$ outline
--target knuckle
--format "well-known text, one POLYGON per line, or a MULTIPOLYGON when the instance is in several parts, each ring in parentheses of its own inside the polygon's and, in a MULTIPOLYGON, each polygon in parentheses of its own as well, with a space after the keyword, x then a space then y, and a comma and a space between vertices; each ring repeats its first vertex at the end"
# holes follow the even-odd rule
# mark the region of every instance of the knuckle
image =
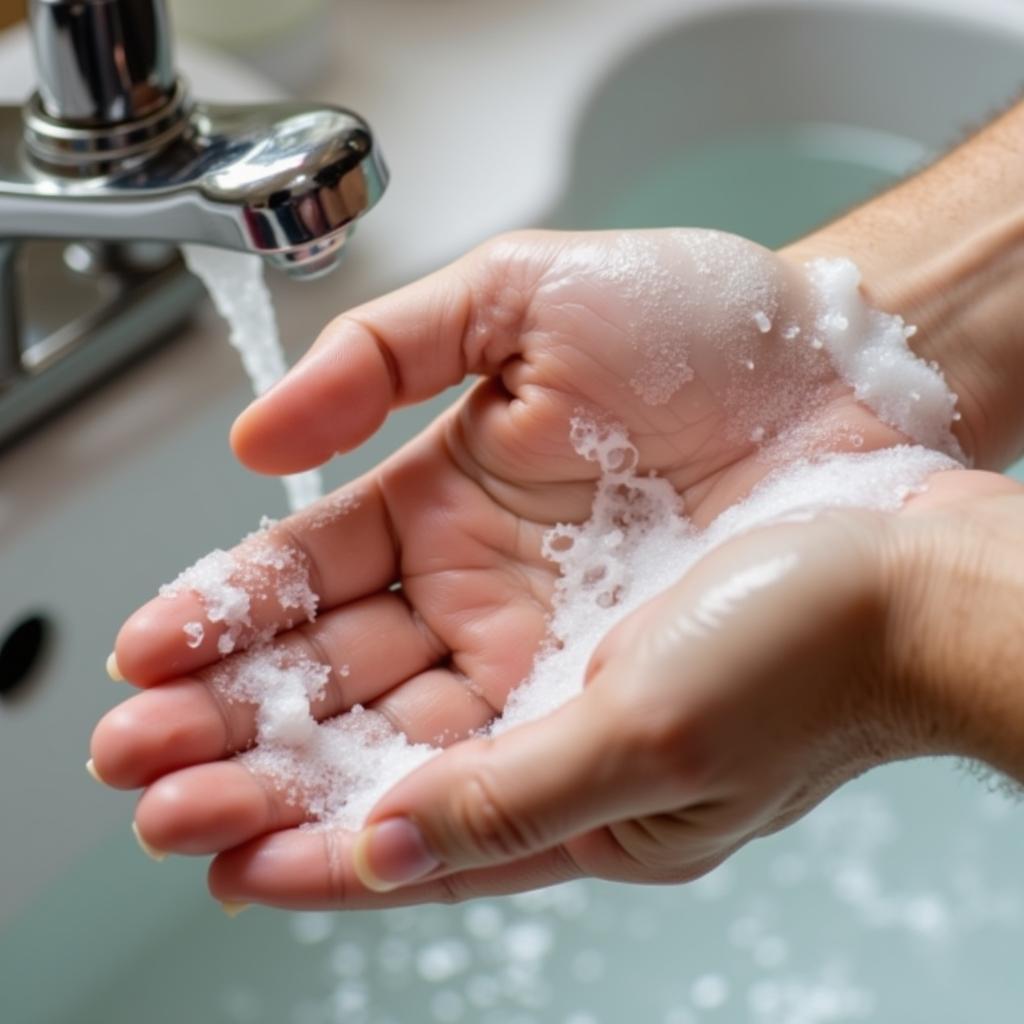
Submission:
POLYGON ((527 829, 509 811, 500 795, 500 786, 492 771, 485 765, 478 762, 470 765, 464 776, 453 788, 449 800, 449 820, 452 831, 451 844, 464 855, 467 863, 514 860, 529 853, 534 847, 527 829))
POLYGON ((676 885, 690 884, 697 881, 709 873, 717 866, 717 862, 698 861, 693 863, 679 864, 662 869, 654 880, 657 884, 676 885))
POLYGON ((460 904, 476 897, 477 893, 472 889, 472 885, 467 880, 465 876, 455 874, 443 876, 437 880, 436 902, 448 905, 460 904))
POLYGON ((682 885, 689 884, 698 880, 710 871, 710 867, 706 867, 701 864, 677 863, 670 864, 647 865, 644 883, 658 885, 682 885))
POLYGON ((628 822, 613 828, 613 836, 621 851, 631 862, 642 867, 647 878, 654 874, 664 874, 677 869, 685 854, 685 842, 681 842, 680 831, 674 822, 664 822, 655 817, 649 817, 628 822))
POLYGON ((211 672, 203 671, 197 674, 216 720, 219 724, 223 737, 222 745, 225 753, 232 753, 250 746, 254 716, 245 714, 238 706, 231 703, 226 694, 225 675, 216 680, 211 672))
MULTIPOLYGON (((308 587, 319 602, 319 596, 325 592, 320 566, 311 549, 303 532, 295 521, 283 520, 275 525, 271 531, 274 544, 280 548, 282 557, 288 567, 288 576, 306 573, 308 587)), ((315 606, 307 620, 312 621, 315 616, 315 606)))
POLYGON ((333 830, 325 830, 322 835, 324 863, 325 867, 326 895, 331 905, 343 907, 350 893, 346 864, 350 861, 346 849, 339 834, 333 830))
POLYGON ((537 232, 529 229, 517 229, 499 233, 486 240, 477 247, 474 253, 486 263, 498 267, 505 265, 508 261, 521 253, 523 249, 533 245, 537 237, 537 232))
POLYGON ((655 884, 685 884, 700 878, 720 863, 722 842, 687 825, 673 816, 666 815, 631 821, 615 827, 611 833, 620 853, 620 873, 623 878, 655 884))
POLYGON ((629 709, 621 718, 626 747, 645 767, 647 773, 671 798, 698 793, 709 783, 713 769, 712 753, 707 734, 695 717, 676 710, 666 711, 664 705, 629 709))

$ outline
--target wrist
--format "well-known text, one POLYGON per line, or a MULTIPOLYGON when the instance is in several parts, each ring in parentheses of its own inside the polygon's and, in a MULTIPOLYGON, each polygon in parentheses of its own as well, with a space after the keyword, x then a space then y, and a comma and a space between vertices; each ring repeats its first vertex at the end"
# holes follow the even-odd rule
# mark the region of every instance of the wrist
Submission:
POLYGON ((1024 321, 1021 315, 1019 289, 1024 277, 1024 213, 1018 226, 1015 218, 962 241, 956 248, 916 262, 903 260, 901 252, 890 253, 839 224, 800 241, 786 250, 787 257, 803 260, 844 257, 853 260, 861 271, 863 296, 872 306, 898 315, 918 329, 909 345, 920 357, 938 364, 957 399, 961 418, 952 428, 972 463, 980 468, 1002 469, 1020 456, 1024 443, 1024 421, 1018 397, 1024 393, 1024 321))
POLYGON ((925 513, 910 513, 897 519, 888 543, 885 587, 887 594, 885 671, 895 691, 905 695, 918 753, 959 756, 981 761, 1024 783, 1024 496, 1018 493, 979 497, 925 513))
POLYGON ((938 363, 960 400, 961 421, 954 428, 963 447, 980 467, 1003 468, 1024 450, 1024 411, 1019 396, 1024 393, 1024 332, 1020 285, 1024 277, 1024 104, 928 170, 784 250, 788 257, 805 261, 817 257, 848 257, 861 268, 865 298, 877 307, 899 315, 919 329, 910 344, 919 355, 938 363))

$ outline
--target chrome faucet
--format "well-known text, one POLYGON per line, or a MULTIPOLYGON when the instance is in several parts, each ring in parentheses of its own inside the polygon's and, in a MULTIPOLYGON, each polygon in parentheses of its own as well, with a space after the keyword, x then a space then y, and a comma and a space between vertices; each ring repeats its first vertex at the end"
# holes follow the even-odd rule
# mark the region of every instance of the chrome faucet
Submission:
POLYGON ((173 243, 195 242, 255 253, 298 279, 319 276, 335 267, 354 222, 380 200, 389 175, 369 126, 355 114, 341 108, 297 102, 242 107, 194 102, 174 68, 165 0, 29 0, 29 20, 39 78, 38 89, 22 107, 0 107, 0 442, 12 431, 3 407, 11 388, 53 361, 53 351, 71 352, 81 341, 46 342, 34 359, 25 359, 25 337, 18 339, 19 356, 3 336, 15 330, 13 253, 29 239, 173 243))
POLYGON ((194 103, 174 70, 164 0, 32 0, 29 9, 40 87, 22 109, 0 107, 0 232, 9 237, 59 237, 204 243, 258 253, 296 277, 317 275, 333 268, 352 223, 379 200, 389 176, 367 123, 344 109, 299 103, 236 107, 194 103))

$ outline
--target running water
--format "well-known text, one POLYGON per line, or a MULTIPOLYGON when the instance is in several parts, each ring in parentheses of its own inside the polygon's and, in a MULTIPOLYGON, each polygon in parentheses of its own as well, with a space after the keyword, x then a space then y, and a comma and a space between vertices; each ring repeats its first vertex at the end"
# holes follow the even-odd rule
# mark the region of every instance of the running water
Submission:
MULTIPOLYGON (((181 248, 186 265, 205 285, 216 308, 229 325, 229 342, 240 354, 243 366, 252 383, 254 392, 258 397, 281 379, 287 370, 271 297, 263 279, 263 260, 258 256, 188 243, 181 248)), ((314 470, 281 478, 293 513, 307 506, 323 495, 321 472, 314 470)))

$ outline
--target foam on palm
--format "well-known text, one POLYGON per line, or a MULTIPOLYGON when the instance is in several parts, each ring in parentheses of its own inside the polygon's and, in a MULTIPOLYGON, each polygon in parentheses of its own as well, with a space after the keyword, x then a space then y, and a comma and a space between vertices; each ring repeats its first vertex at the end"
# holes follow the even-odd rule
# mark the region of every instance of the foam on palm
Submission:
POLYGON ((602 469, 591 517, 581 525, 561 525, 547 533, 544 555, 558 565, 559 573, 547 643, 536 660, 529 678, 511 694, 503 715, 492 727, 494 734, 549 713, 581 691, 585 670, 598 643, 616 623, 676 582, 699 560, 723 543, 763 525, 796 518, 808 518, 827 508, 849 507, 894 511, 934 473, 959 467, 950 457, 919 446, 901 446, 864 454, 844 454, 804 460, 770 473, 743 501, 727 509, 704 530, 697 530, 681 511, 678 495, 667 481, 620 468, 636 462, 636 451, 621 428, 578 419, 572 426, 576 450, 602 469))
MULTIPOLYGON (((596 646, 614 625, 671 585, 712 550, 743 533, 780 520, 806 519, 826 509, 848 507, 895 511, 935 473, 961 466, 952 456, 960 454, 950 430, 956 402, 937 369, 916 358, 907 345, 908 330, 899 319, 869 308, 859 296, 857 268, 845 261, 818 262, 807 269, 817 304, 806 323, 791 323, 782 316, 763 267, 738 266, 746 252, 710 232, 687 240, 698 270, 724 282, 723 300, 747 332, 727 354, 738 380, 754 379, 749 366, 762 358, 790 377, 779 393, 761 397, 740 384, 726 390, 747 439, 765 447, 765 475, 750 493, 701 530, 692 522, 670 481, 638 471, 638 451, 620 425, 581 412, 570 424, 575 451, 599 469, 590 516, 584 523, 555 525, 544 537, 542 554, 558 568, 547 637, 528 676, 511 694, 503 714, 488 729, 494 735, 553 711, 582 691, 585 670, 596 646), (917 442, 869 452, 821 452, 837 440, 819 420, 824 372, 838 373, 880 418, 917 442)), ((271 641, 253 627, 251 599, 272 597, 309 620, 316 612, 304 558, 266 528, 244 542, 235 556, 215 551, 174 581, 172 594, 187 588, 199 594, 210 622, 222 623, 228 651, 250 643, 250 652, 229 657, 211 676, 224 699, 248 703, 256 708, 257 744, 241 757, 251 769, 272 780, 318 824, 356 829, 388 788, 440 751, 430 746, 411 744, 378 714, 359 707, 320 724, 314 708, 332 683, 344 694, 349 665, 336 672, 271 641)), ((772 586, 789 569, 784 552, 778 561, 756 567, 708 592, 694 616, 693 629, 706 629, 749 590, 772 586)), ((671 337, 661 333, 631 386, 655 405, 690 378, 685 352, 672 358, 660 385, 655 371, 671 337)), ((347 498, 322 510, 328 520, 358 506, 347 498)), ((840 438, 856 449, 860 436, 840 438)))
MULTIPOLYGON (((261 395, 283 377, 287 369, 272 301, 263 279, 263 260, 257 256, 199 245, 182 245, 182 253, 188 269, 204 283, 217 310, 228 323, 230 344, 237 350, 257 396, 261 395)), ((322 477, 318 470, 282 477, 291 511, 296 511, 316 501, 323 493, 322 477)))

